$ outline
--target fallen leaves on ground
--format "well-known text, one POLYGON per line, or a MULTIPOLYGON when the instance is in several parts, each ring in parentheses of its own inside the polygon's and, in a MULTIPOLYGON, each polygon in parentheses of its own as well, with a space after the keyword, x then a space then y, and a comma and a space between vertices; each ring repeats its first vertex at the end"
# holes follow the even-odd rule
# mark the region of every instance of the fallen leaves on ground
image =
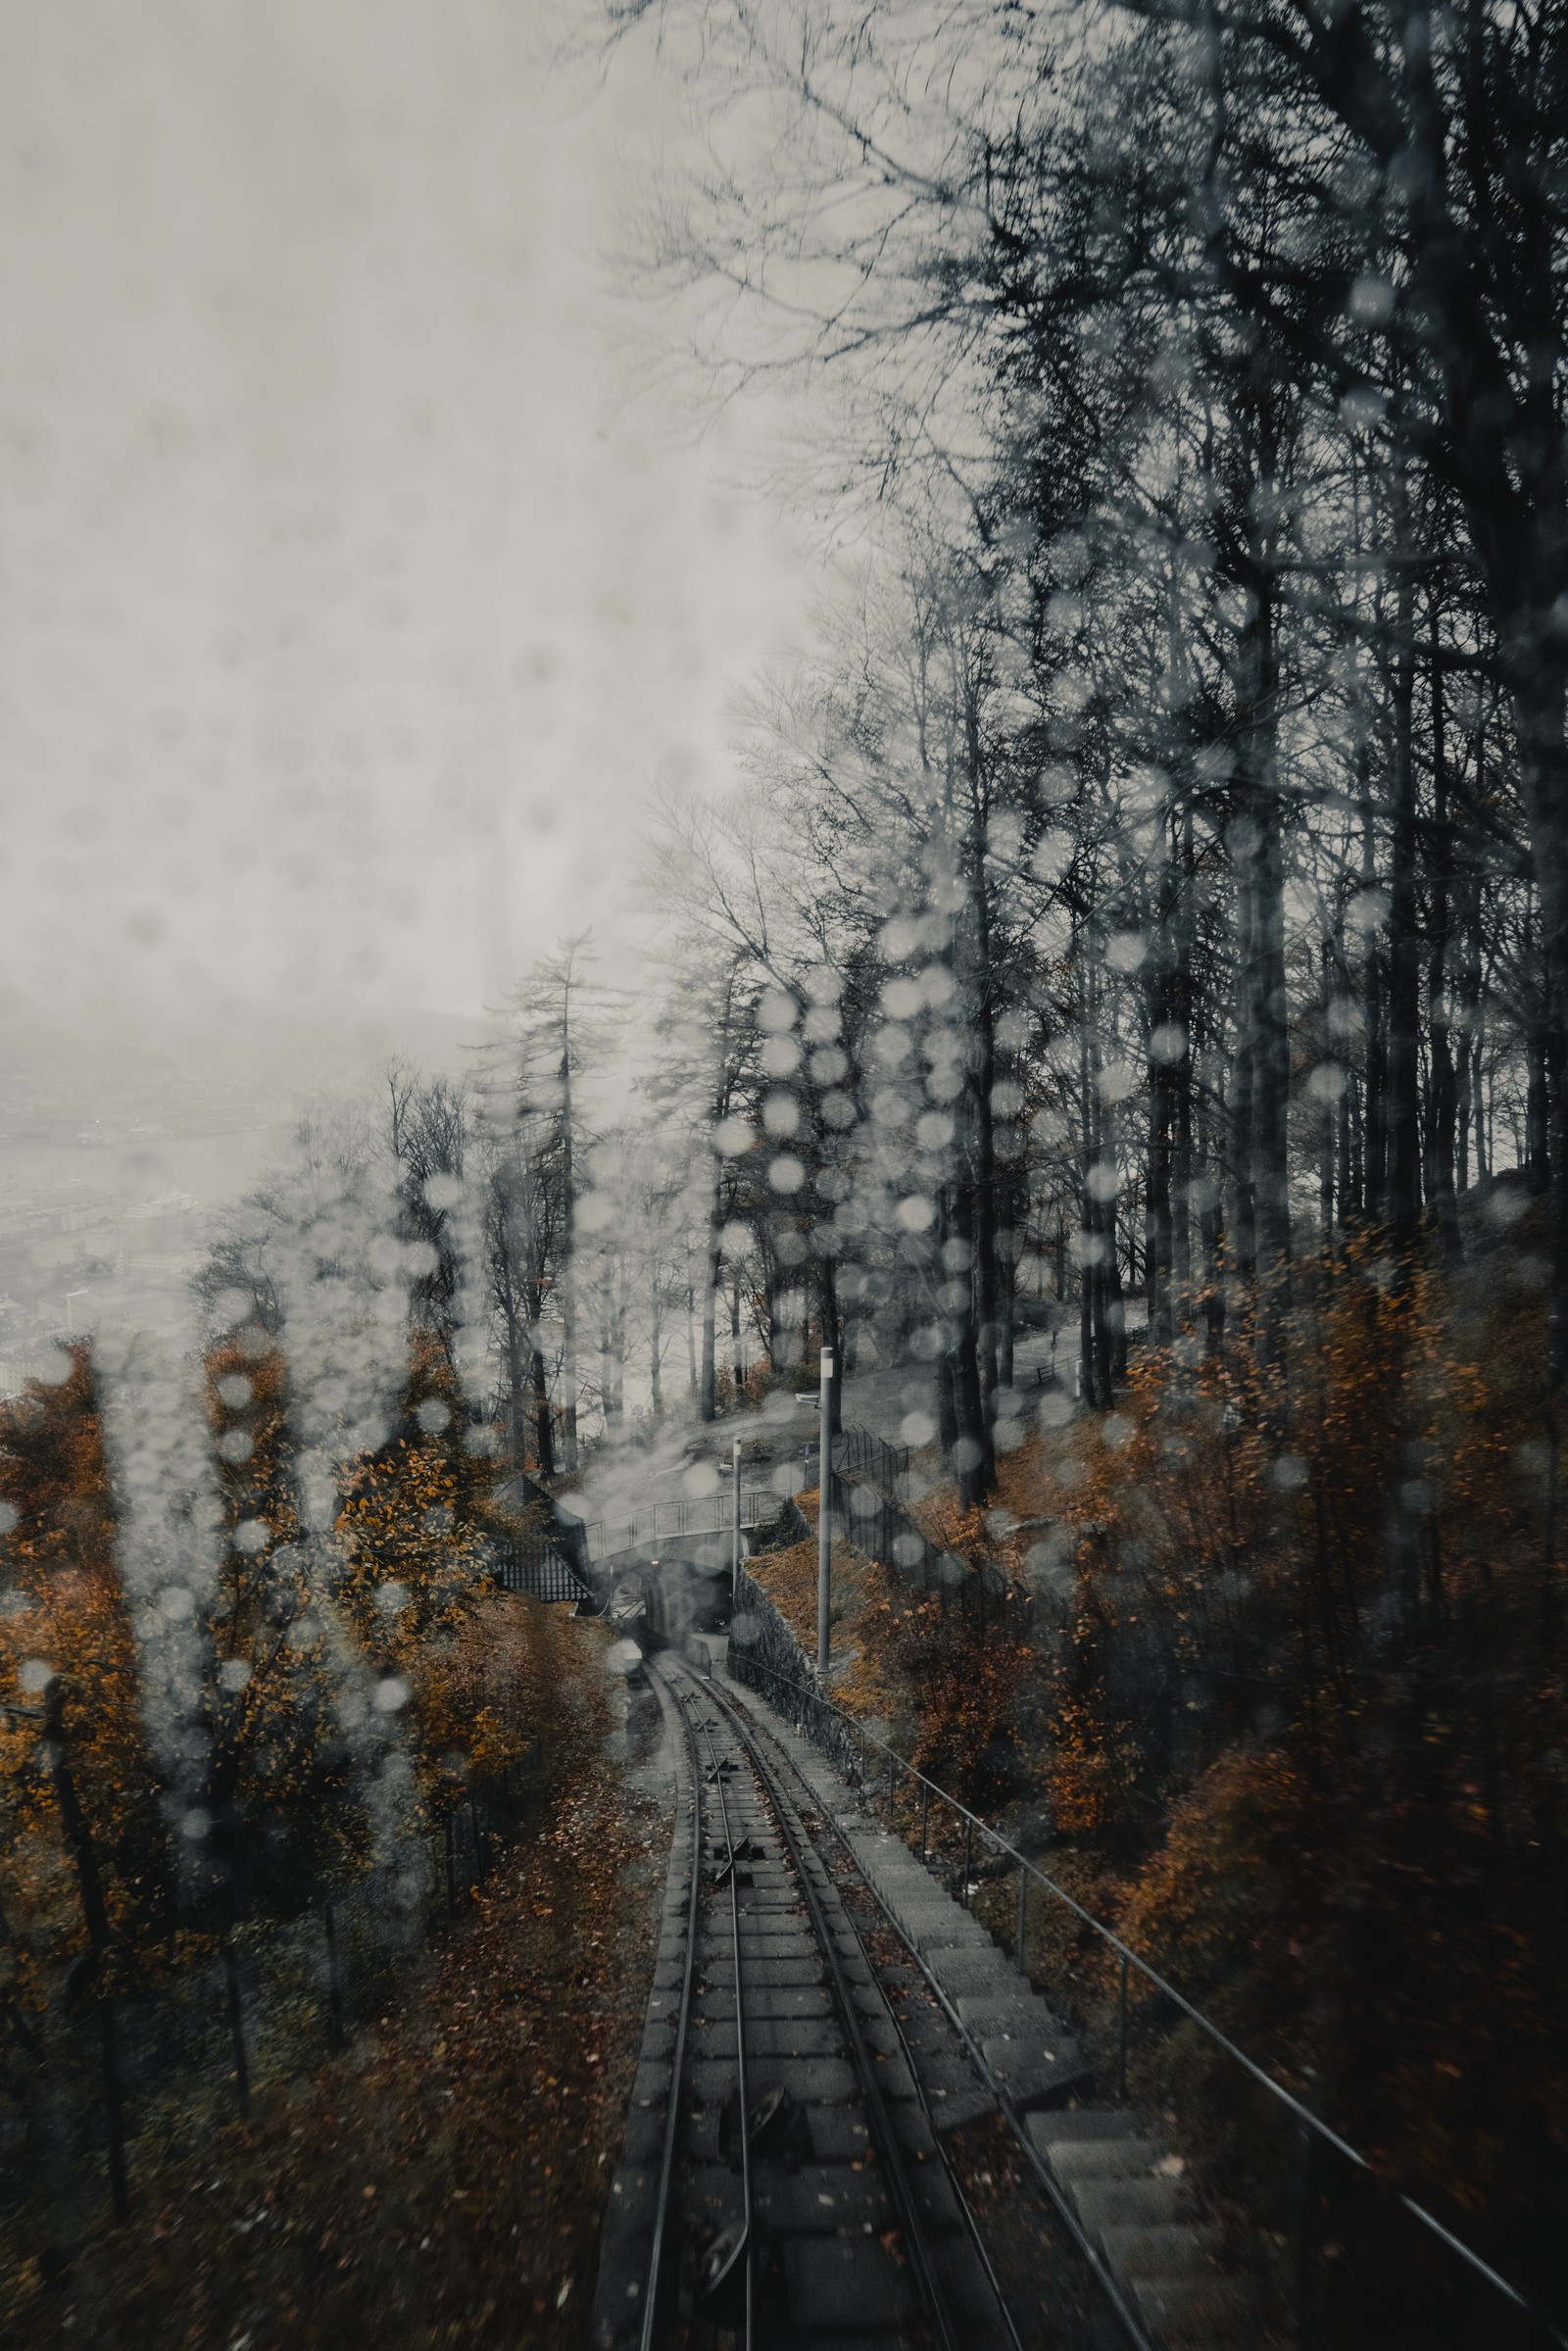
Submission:
POLYGON ((211 2144, 197 2171, 139 2180, 126 2228, 99 2227, 53 2289, 25 2263, 0 2281, 0 2329, 12 2351, 54 2351, 85 2343, 129 2351, 263 2351, 375 2342, 379 2351, 433 2351, 449 2345, 550 2351, 581 2342, 592 2297, 601 2215, 620 2143, 644 2020, 668 1826, 651 1800, 631 1793, 606 1743, 612 1726, 603 1629, 538 1605, 529 1701, 542 1745, 537 1805, 471 1913, 409 1978, 380 2020, 341 2056, 211 2144))

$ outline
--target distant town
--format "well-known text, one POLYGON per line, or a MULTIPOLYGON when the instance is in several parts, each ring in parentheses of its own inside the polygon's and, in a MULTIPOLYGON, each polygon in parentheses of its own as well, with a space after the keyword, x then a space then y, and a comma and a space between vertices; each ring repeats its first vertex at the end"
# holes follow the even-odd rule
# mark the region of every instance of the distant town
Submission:
POLYGON ((253 1181, 297 1110, 298 1095, 242 1055, 232 1073, 209 1051, 178 1055, 128 1046, 113 1053, 93 1051, 76 1038, 19 1026, 9 1034, 0 1067, 0 1397, 15 1396, 51 1361, 59 1342, 114 1324, 168 1331, 180 1327, 188 1315, 188 1285, 215 1216, 253 1181))
POLYGON ((235 1016, 220 1033, 154 1044, 139 1036, 89 1036, 47 1025, 14 1000, 0 1003, 0 1397, 18 1394, 52 1358, 59 1341, 113 1325, 170 1331, 188 1319, 188 1285, 215 1220, 274 1162, 308 1101, 341 1097, 374 1081, 390 1055, 408 1053, 438 1067, 460 1065, 477 1028, 441 1015, 407 1013, 390 1025, 304 1036, 273 1016, 235 1016))
POLYGON ((194 1196, 179 1190, 125 1202, 80 1179, 61 1197, 23 1196, 0 1200, 0 1396, 15 1396, 38 1369, 61 1337, 77 1336, 97 1326, 107 1310, 150 1328, 175 1325, 186 1282, 197 1265, 207 1212, 194 1196))

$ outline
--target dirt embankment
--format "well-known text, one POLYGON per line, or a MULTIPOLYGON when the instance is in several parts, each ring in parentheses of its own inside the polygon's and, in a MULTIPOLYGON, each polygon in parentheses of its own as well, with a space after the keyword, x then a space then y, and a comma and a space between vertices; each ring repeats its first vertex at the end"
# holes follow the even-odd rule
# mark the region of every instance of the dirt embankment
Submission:
POLYGON ((197 2172, 141 2180, 127 2227, 101 2224, 52 2287, 24 2261, 0 2279, 0 2332, 14 2351, 90 2344, 142 2351, 267 2351, 374 2343, 383 2351, 435 2351, 435 2346, 564 2347, 580 2342, 591 2297, 601 2214, 620 2141, 644 2017, 669 1824, 654 1799, 629 1788, 622 1766, 649 1726, 634 1717, 627 1739, 603 1664, 604 1629, 533 1604, 531 1710, 543 1746, 535 1811, 470 1914, 448 1935, 352 2048, 212 2145, 197 2172))

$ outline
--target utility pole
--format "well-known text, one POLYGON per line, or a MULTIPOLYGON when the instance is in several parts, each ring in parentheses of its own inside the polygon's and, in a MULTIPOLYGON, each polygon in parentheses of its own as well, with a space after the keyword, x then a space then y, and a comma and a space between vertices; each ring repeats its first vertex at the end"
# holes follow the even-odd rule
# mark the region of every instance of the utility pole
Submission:
POLYGON ((569 1473, 578 1467, 577 1401, 577 1311, 574 1257, 575 1244, 575 1192, 570 1014, 570 999, 573 971, 572 951, 568 951, 563 976, 561 1020, 562 1052, 560 1064, 563 1204, 561 1294, 564 1335, 562 1380, 564 1398, 564 1466, 569 1473))
POLYGON ((737 1600, 742 1554, 742 1441, 737 1434, 733 1440, 733 1516, 732 1539, 732 1611, 737 1600))
POLYGON ((834 1360, 830 1349, 823 1347, 820 1357, 819 1421, 818 1598, 818 1673, 825 1687, 829 1668, 830 1644, 831 1538, 830 1511, 831 1458, 831 1390, 834 1360))

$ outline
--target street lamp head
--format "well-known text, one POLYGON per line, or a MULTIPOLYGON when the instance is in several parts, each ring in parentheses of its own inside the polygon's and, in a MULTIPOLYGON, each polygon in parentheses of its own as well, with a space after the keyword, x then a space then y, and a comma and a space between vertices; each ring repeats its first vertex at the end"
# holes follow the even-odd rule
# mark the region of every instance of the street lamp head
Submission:
POLYGON ((824 1378, 831 1378, 833 1373, 833 1357, 831 1349, 824 1347, 821 1351, 820 1361, 821 1373, 824 1378))

